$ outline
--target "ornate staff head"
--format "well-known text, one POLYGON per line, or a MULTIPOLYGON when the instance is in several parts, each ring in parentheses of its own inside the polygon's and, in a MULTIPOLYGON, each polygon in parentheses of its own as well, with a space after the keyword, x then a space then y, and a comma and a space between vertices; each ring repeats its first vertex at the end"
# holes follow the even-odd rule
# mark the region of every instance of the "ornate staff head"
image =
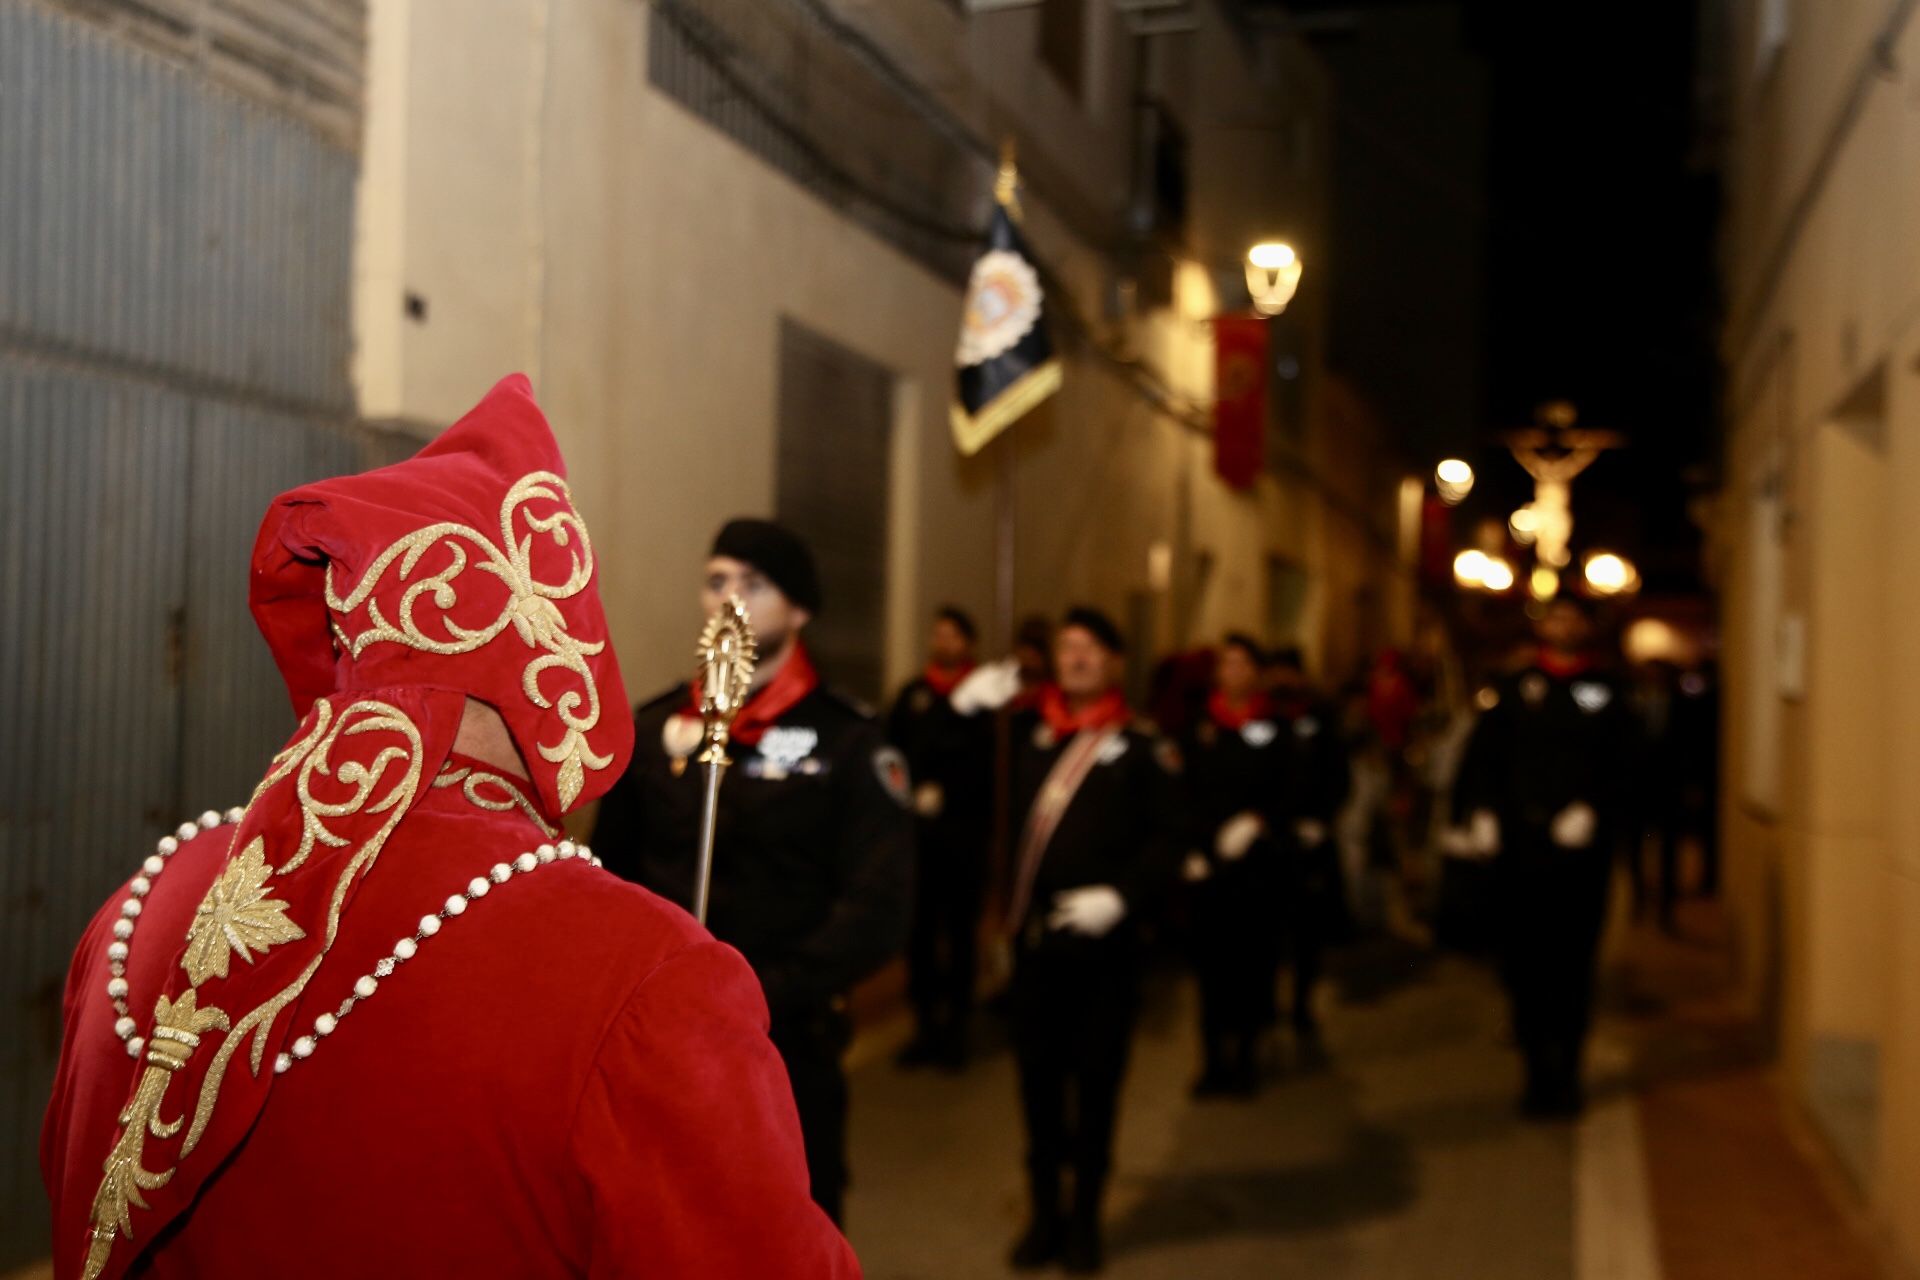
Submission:
POLYGON ((699 758, 700 763, 730 765, 726 752, 732 723, 748 696, 757 657, 757 644, 742 600, 733 595, 708 619, 696 650, 700 665, 700 709, 704 724, 704 748, 699 758))

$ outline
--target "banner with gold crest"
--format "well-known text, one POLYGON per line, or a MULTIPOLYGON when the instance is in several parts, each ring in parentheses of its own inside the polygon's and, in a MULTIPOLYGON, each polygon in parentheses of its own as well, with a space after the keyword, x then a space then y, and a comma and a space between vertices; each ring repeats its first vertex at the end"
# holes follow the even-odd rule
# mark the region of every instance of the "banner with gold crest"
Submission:
POLYGON ((957 383, 951 418, 956 447, 969 457, 1060 388, 1063 374, 1049 335, 1043 290, 1036 262, 1018 228, 1017 180, 1010 156, 1003 163, 996 185, 996 201, 983 250, 972 267, 956 354, 957 383))

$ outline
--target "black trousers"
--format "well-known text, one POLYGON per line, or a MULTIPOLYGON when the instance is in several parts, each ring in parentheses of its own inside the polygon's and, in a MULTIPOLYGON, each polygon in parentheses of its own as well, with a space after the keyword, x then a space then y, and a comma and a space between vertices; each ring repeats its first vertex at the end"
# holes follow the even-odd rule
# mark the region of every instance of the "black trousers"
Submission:
POLYGON ((848 1093, 842 1058, 851 1037, 851 1023, 845 1011, 831 1005, 813 1009, 779 1011, 773 1017, 769 1036, 785 1063, 799 1116, 810 1181, 811 1196, 837 1225, 842 1221, 844 1194, 848 1179, 846 1140, 848 1093))
POLYGON ((951 824, 922 821, 918 825, 914 913, 908 951, 909 993, 922 1037, 948 1036, 963 1037, 972 1014, 978 961, 978 936, 985 878, 986 833, 955 829, 951 824))
POLYGON ((1281 958, 1282 902, 1279 893, 1275 850, 1259 844, 1242 863, 1219 867, 1211 879, 1196 886, 1192 897, 1191 948, 1200 994, 1201 1034, 1209 1069, 1246 1065, 1255 1036, 1274 1020, 1274 990, 1281 958))
POLYGON ((1292 986, 1291 1018, 1297 1028, 1310 1028, 1316 1023, 1311 997, 1322 975, 1326 948, 1337 934, 1345 909, 1336 841, 1330 838, 1311 848, 1289 847, 1284 853, 1281 893, 1287 952, 1291 960, 1292 986))
POLYGON ((1138 1000, 1137 957, 1130 939, 1082 939, 1051 933, 1037 945, 1021 948, 1008 998, 1027 1139, 1027 1163, 1037 1211, 1045 1213, 1058 1206, 1063 1169, 1073 1169, 1075 1211, 1095 1216, 1111 1163, 1112 1143, 1138 1000))
POLYGON ((1503 982, 1509 998, 1513 1032, 1527 1061, 1529 1090, 1570 1089, 1576 1084, 1592 1013, 1597 951, 1604 922, 1612 863, 1611 847, 1602 841, 1582 850, 1559 849, 1542 836, 1510 843, 1495 862, 1503 982))

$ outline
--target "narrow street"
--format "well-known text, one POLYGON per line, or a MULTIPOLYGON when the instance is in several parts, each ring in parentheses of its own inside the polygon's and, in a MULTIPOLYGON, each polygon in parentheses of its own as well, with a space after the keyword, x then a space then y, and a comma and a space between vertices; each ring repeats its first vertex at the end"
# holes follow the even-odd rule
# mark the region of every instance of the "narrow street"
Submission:
MULTIPOLYGON (((1320 1280, 1635 1280, 1875 1274, 1859 1242, 1827 1203, 1819 1182, 1766 1117, 1771 1105, 1755 1074, 1727 1057, 1720 1028, 1673 1024, 1672 1015, 1711 990, 1717 965, 1712 947, 1653 943, 1655 958, 1612 967, 1608 1015, 1596 1040, 1591 1109, 1579 1124, 1523 1123, 1514 1110, 1518 1065, 1504 1044, 1503 1005, 1491 973, 1477 963, 1379 942, 1348 955, 1324 993, 1326 1062, 1299 1062, 1286 1036, 1273 1049, 1268 1088, 1252 1103, 1190 1101, 1186 1091, 1196 1069, 1191 982, 1170 972, 1153 985, 1135 1043, 1109 1210, 1109 1274, 1119 1280, 1310 1277, 1320 1280), (1718 1190, 1694 1189, 1658 1171, 1692 1162, 1718 1190), (1747 1121, 1733 1138, 1710 1125, 1732 1098, 1747 1121), (1627 1083, 1647 1070, 1685 1082, 1648 1091, 1627 1083)), ((856 1045, 849 1231, 871 1280, 943 1280, 1007 1274, 1003 1255, 1025 1216, 1012 1056, 992 1043, 964 1076, 898 1071, 889 1060, 898 1028, 856 1045)))

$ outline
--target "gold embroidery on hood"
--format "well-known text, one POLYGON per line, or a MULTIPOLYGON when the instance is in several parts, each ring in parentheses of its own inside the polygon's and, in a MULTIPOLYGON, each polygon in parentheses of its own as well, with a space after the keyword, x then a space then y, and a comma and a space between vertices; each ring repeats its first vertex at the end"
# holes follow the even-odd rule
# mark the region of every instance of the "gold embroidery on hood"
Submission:
POLYGON ((555 711, 563 732, 557 742, 536 744, 541 758, 560 766, 555 783, 562 806, 570 806, 583 788, 585 770, 608 768, 613 756, 594 754, 585 736, 597 725, 601 712, 597 684, 585 659, 604 650, 604 642, 589 644, 571 636, 556 602, 577 595, 592 580, 593 560, 587 528, 572 507, 570 491, 561 477, 545 471, 525 475, 510 488, 502 505, 499 545, 468 525, 450 521, 433 524, 400 538, 373 560, 353 590, 343 597, 335 592, 332 563, 326 569, 326 602, 337 615, 352 615, 364 605, 370 625, 346 640, 346 652, 355 659, 372 643, 389 642, 446 656, 474 652, 512 627, 528 649, 542 650, 523 670, 522 692, 538 709, 555 711), (457 582, 469 568, 496 576, 509 590, 509 599, 497 617, 481 627, 464 627, 449 615, 458 600, 457 582), (534 576, 531 553, 534 533, 569 551, 570 571, 561 583, 543 582, 534 576), (397 561, 397 580, 407 585, 390 620, 372 594, 397 561), (525 513, 528 535, 515 539, 515 514, 536 498, 564 504, 546 518, 525 513), (580 684, 551 699, 541 685, 542 675, 557 668, 573 676, 580 684), (438 546, 448 550, 448 563, 413 580, 425 554, 438 546), (414 614, 424 603, 439 612, 427 625, 437 624, 438 635, 429 634, 414 614))

